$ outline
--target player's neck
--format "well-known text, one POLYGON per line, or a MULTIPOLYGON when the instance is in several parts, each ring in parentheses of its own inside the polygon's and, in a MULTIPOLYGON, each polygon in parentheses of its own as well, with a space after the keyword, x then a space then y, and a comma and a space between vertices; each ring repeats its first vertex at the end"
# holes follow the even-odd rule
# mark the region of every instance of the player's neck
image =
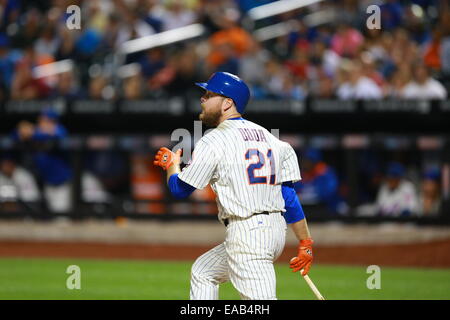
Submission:
POLYGON ((222 116, 219 124, 226 120, 233 118, 241 117, 241 114, 237 112, 232 112, 234 113, 226 114, 225 114, 222 116))

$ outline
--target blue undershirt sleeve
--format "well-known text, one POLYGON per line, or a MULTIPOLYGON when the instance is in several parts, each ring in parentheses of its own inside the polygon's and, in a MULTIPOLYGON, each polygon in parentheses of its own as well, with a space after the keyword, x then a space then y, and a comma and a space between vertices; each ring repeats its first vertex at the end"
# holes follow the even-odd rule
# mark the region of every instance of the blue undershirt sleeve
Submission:
POLYGON ((196 189, 196 188, 178 178, 178 174, 175 174, 171 175, 168 182, 168 186, 170 191, 173 196, 179 199, 183 199, 186 198, 193 193, 196 189))
POLYGON ((300 202, 291 182, 287 182, 282 184, 282 192, 283 198, 285 202, 285 208, 286 212, 284 213, 284 217, 287 223, 289 224, 297 222, 305 218, 305 216, 300 202))

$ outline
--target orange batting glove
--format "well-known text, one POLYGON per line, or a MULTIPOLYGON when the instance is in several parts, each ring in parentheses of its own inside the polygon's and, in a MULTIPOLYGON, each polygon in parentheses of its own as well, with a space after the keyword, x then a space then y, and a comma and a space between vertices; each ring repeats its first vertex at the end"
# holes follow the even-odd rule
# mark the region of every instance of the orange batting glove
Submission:
POLYGON ((315 242, 310 238, 300 241, 298 248, 298 256, 291 259, 290 264, 290 268, 294 270, 291 271, 295 272, 299 271, 303 269, 302 276, 307 275, 310 269, 313 260, 312 245, 315 242))
POLYGON ((180 164, 181 160, 182 149, 178 149, 175 153, 171 151, 167 148, 165 147, 161 147, 155 156, 154 165, 162 167, 166 171, 171 165, 176 164, 180 164))

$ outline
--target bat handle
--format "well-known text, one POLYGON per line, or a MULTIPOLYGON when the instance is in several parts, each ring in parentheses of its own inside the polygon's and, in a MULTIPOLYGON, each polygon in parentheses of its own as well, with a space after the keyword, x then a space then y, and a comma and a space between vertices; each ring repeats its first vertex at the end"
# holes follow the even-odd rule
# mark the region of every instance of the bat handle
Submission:
MULTIPOLYGON (((307 275, 303 276, 304 279, 307 283, 319 301, 320 300, 325 300, 325 299, 321 294, 317 288, 309 277, 310 276, 307 275)), ((301 271, 302 274, 303 270, 303 268, 301 271)))

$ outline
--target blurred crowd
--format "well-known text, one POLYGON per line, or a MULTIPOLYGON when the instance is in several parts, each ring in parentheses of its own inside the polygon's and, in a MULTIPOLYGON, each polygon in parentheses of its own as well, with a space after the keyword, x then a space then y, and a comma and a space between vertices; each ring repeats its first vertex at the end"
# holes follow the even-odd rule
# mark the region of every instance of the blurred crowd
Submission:
POLYGON ((274 1, 268 0, 106 0, 75 1, 1 0, 0 8, 0 99, 86 98, 93 99, 140 99, 188 95, 195 81, 207 79, 213 71, 227 71, 239 75, 251 85, 254 98, 294 99, 301 100, 309 97, 349 99, 376 99, 391 98, 414 99, 445 99, 450 88, 450 14, 448 1, 432 0, 397 1, 393 0, 361 1, 352 0, 326 1, 259 21, 253 24, 248 22, 248 11, 256 6, 274 1), (126 41, 190 25, 198 22, 205 26, 206 34, 194 40, 163 47, 157 47, 130 54, 118 66, 115 54, 126 41), (74 60, 74 67, 56 75, 36 74, 35 67, 66 59, 74 60), (253 31, 288 21, 292 31, 263 40, 253 31), (366 12, 367 6, 377 4, 381 9, 381 29, 367 29, 366 22, 369 16, 366 12), (71 14, 65 11, 72 3, 81 7, 81 29, 69 29, 66 23, 71 14), (318 13, 328 18, 310 17, 318 13))
POLYGON ((117 183, 124 180, 126 174, 124 162, 121 162, 114 151, 98 152, 87 151, 84 155, 84 163, 78 164, 80 168, 79 177, 76 169, 77 165, 72 154, 61 146, 69 136, 65 126, 59 122, 59 115, 51 106, 42 110, 35 121, 21 120, 10 134, 13 148, 0 151, 0 211, 18 211, 29 210, 33 213, 38 213, 44 211, 55 213, 69 213, 74 211, 77 202, 104 204, 110 200, 110 192, 120 194, 121 190, 117 189, 117 183), (80 184, 79 190, 75 186, 76 182, 80 184), (77 195, 80 189, 82 194, 77 195))
MULTIPOLYGON (((441 185, 441 171, 438 164, 428 161, 424 164, 408 166, 398 161, 380 161, 379 156, 367 150, 361 152, 358 159, 365 162, 363 166, 355 165, 353 169, 361 178, 358 183, 355 202, 352 214, 356 216, 403 217, 438 217, 443 216, 442 207, 443 203, 441 185), (372 167, 364 160, 368 152, 372 158, 372 167)), ((298 195, 302 205, 322 205, 326 206, 328 214, 346 216, 350 214, 350 187, 347 176, 337 173, 345 170, 327 161, 320 150, 315 148, 310 148, 300 151, 302 175, 302 180, 295 184, 298 195)))
MULTIPOLYGON (((275 0, 0 0, 0 101, 7 99, 100 99, 105 100, 166 98, 177 96, 198 98, 199 94, 193 83, 207 79, 214 71, 225 71, 240 75, 251 87, 253 99, 422 99, 447 99, 450 88, 450 3, 445 0, 329 0, 254 22, 249 20, 248 13, 252 8, 275 0), (205 28, 205 34, 192 40, 131 53, 123 57, 117 55, 128 41, 194 24, 201 23, 205 28), (379 5, 381 29, 368 29, 366 23, 369 15, 366 10, 369 5, 379 5), (68 29, 67 22, 73 12, 66 12, 70 4, 81 7, 81 29, 68 29), (59 71, 38 69, 54 62, 72 60, 59 71), (286 32, 272 36, 270 27, 282 24, 291 28, 286 32)), ((18 199, 24 203, 42 202, 52 212, 70 212, 76 199, 94 203, 106 203, 118 194, 131 193, 132 199, 160 201, 166 199, 163 177, 151 165, 148 155, 135 154, 128 158, 115 151, 87 152, 81 165, 81 182, 75 180, 73 158, 58 147, 68 134, 53 109, 45 109, 34 122, 21 121, 12 135, 16 148, 25 152, 20 156, 8 153, 0 154, 0 199, 18 199)), ((350 205, 346 179, 338 174, 343 168, 328 162, 319 149, 300 150, 303 180, 295 186, 303 205, 325 205, 329 213, 345 215, 358 204, 356 213, 360 215, 405 216, 437 216, 441 208, 440 173, 436 168, 426 168, 411 180, 404 162, 379 161, 377 172, 370 172, 370 160, 362 155, 361 188, 357 203, 350 205)), ((216 210, 214 205, 173 204, 181 207, 170 211, 201 213, 216 210)), ((168 211, 162 205, 143 203, 129 211, 160 213, 168 211)), ((194 193, 195 200, 212 201, 215 194, 208 190, 194 193)))
MULTIPOLYGON (((83 150, 78 163, 69 151, 62 147, 69 133, 60 122, 57 112, 50 107, 42 110, 35 122, 24 120, 19 122, 16 128, 10 135, 14 148, 0 152, 0 212, 10 212, 28 210, 32 212, 73 213, 80 214, 86 204, 94 212, 111 215, 123 213, 143 213, 158 214, 170 212, 174 214, 217 214, 214 192, 209 188, 195 191, 190 202, 172 202, 165 186, 165 177, 152 163, 149 153, 137 150, 127 155, 115 149, 96 150, 95 145, 105 145, 100 139, 90 143, 92 149, 83 150)), ((314 215, 337 216, 422 217, 443 217, 441 155, 438 150, 427 156, 422 154, 423 162, 398 161, 395 152, 383 158, 381 150, 365 149, 359 151, 351 169, 358 181, 349 182, 350 175, 345 168, 349 164, 338 164, 338 155, 342 150, 327 151, 328 155, 320 148, 308 147, 297 150, 303 179, 293 185, 303 206, 314 215)))

